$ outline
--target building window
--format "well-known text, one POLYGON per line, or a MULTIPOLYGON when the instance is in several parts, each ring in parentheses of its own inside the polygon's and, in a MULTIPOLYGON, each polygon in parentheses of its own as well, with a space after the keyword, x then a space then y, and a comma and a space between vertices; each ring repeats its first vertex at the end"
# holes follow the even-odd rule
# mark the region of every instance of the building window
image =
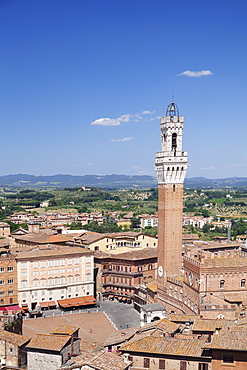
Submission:
POLYGON ((48 261, 48 266, 51 267, 53 266, 53 261, 48 261))
POLYGON ((79 264, 79 258, 75 258, 75 264, 79 264))
POLYGON ((180 370, 186 370, 187 366, 187 362, 185 361, 180 361, 180 370))
POLYGON ((58 260, 54 260, 54 266, 58 266, 59 265, 59 261, 58 260))
POLYGON ((234 363, 234 356, 224 355, 223 356, 223 363, 227 363, 232 364, 234 363))
POLYGON ((223 280, 221 280, 220 283, 220 289, 224 289, 225 285, 225 281, 223 280))
POLYGON ((0 291, 0 295, 4 295, 4 291, 0 291))
POLYGON ((75 267, 75 272, 78 272, 79 271, 79 267, 75 267))
POLYGON ((41 279, 41 285, 44 286, 46 285, 46 280, 45 279, 41 279))
POLYGON ((4 267, 1 267, 0 270, 0 272, 4 272, 4 267))
POLYGON ((71 265, 72 263, 72 259, 68 259, 68 265, 71 265))
POLYGON ((67 271, 69 273, 73 272, 72 271, 72 268, 68 268, 67 271))
POLYGON ((75 275, 75 282, 79 282, 80 275, 79 277, 79 275, 75 275))
POLYGON ((91 274, 86 274, 86 281, 90 281, 91 279, 91 274))
POLYGON ((159 359, 159 369, 165 369, 165 360, 161 359, 159 359))
POLYGON ((91 261, 91 257, 86 257, 86 263, 90 263, 91 261))
POLYGON ((13 271, 13 267, 11 266, 9 266, 8 269, 8 271, 13 271))
POLYGON ((60 284, 64 284, 65 282, 65 277, 61 277, 60 280, 60 284))
POLYGON ((68 276, 68 283, 71 283, 72 281, 72 276, 68 276))
POLYGON ((22 281, 22 288, 26 288, 27 284, 27 281, 22 281))
POLYGON ((27 267, 27 263, 23 262, 22 264, 21 262, 21 269, 26 269, 27 267))
POLYGON ((53 285, 53 280, 54 279, 50 278, 48 280, 48 285, 51 285, 49 286, 53 285))
POLYGON ((60 261, 60 266, 65 265, 65 261, 66 260, 62 259, 60 261))
POLYGON ((142 270, 142 266, 139 266, 138 268, 138 272, 141 272, 142 270))
POLYGON ((60 273, 65 273, 65 269, 61 268, 63 269, 60 269, 60 273))
POLYGON ((86 266, 86 269, 87 271, 91 269, 91 266, 86 266))
POLYGON ((22 272, 21 275, 21 277, 26 277, 27 275, 27 273, 26 272, 22 272))
POLYGON ((36 287, 38 286, 38 280, 37 279, 33 281, 33 286, 36 287))
POLYGON ((58 285, 59 284, 59 280, 58 277, 55 277, 54 281, 54 285, 58 285))
POLYGON ((246 284, 246 280, 244 279, 242 279, 241 282, 241 288, 245 288, 246 284))
POLYGON ((8 280, 8 284, 13 284, 14 280, 11 278, 9 279, 8 280))
POLYGON ((143 364, 144 368, 149 368, 150 366, 150 359, 148 358, 144 358, 144 366, 143 364))
POLYGON ((33 274, 33 276, 38 276, 38 271, 34 271, 33 274))
POLYGON ((198 370, 208 370, 208 364, 204 363, 199 363, 198 366, 198 370))
POLYGON ((152 270, 152 265, 151 263, 148 267, 149 270, 152 270))
POLYGON ((45 266, 45 261, 41 261, 40 264, 40 265, 43 269, 45 266))
POLYGON ((38 268, 38 262, 33 262, 33 268, 38 268))

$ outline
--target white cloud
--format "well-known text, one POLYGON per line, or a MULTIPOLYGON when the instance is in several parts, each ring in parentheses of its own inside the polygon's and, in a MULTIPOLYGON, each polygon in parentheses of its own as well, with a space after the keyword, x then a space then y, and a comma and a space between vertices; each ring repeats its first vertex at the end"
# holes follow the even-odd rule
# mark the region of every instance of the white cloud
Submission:
POLYGON ((87 163, 88 166, 97 165, 99 163, 87 163))
POLYGON ((120 122, 119 118, 115 119, 105 118, 101 118, 99 119, 98 119, 90 123, 92 125, 110 126, 119 126, 121 121, 120 122))
POLYGON ((101 118, 97 119, 90 123, 92 125, 111 126, 118 126, 123 122, 137 122, 145 117, 142 115, 153 114, 156 112, 154 111, 152 112, 147 110, 140 113, 132 114, 124 114, 117 118, 112 118, 114 119, 108 118, 101 118))
POLYGON ((193 71, 187 70, 183 72, 177 75, 179 76, 184 75, 190 77, 195 77, 208 76, 214 74, 209 70, 193 71))
POLYGON ((133 137, 124 137, 126 138, 119 139, 115 139, 109 140, 112 142, 122 142, 129 141, 133 139, 133 137))
POLYGON ((202 167, 199 169, 204 170, 213 170, 216 168, 213 166, 209 167, 202 167))

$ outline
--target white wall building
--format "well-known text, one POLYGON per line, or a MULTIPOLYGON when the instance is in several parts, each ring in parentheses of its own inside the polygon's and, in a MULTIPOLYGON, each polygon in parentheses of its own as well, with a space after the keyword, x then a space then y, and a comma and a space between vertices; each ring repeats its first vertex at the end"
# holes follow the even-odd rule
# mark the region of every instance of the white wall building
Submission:
POLYGON ((43 246, 41 247, 35 247, 31 248, 27 251, 22 251, 18 253, 16 257, 17 263, 18 285, 18 298, 20 306, 28 306, 28 308, 33 309, 40 306, 40 303, 48 302, 71 298, 86 296, 88 295, 92 296, 94 291, 94 285, 93 276, 94 262, 93 251, 77 247, 57 246, 43 246))

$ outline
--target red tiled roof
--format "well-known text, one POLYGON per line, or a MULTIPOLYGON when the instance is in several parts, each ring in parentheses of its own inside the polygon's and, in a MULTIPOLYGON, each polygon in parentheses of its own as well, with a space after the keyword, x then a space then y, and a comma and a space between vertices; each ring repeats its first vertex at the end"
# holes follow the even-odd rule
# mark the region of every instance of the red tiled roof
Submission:
POLYGON ((59 300, 57 301, 59 305, 63 308, 78 307, 87 305, 91 305, 96 304, 96 299, 92 296, 85 296, 83 297, 79 297, 67 299, 59 300))

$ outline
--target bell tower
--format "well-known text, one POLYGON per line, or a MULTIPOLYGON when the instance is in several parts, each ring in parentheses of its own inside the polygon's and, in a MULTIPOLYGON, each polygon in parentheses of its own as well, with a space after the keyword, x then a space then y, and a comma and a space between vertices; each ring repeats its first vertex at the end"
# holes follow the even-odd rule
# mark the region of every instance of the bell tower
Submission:
POLYGON ((187 152, 182 152, 182 141, 184 117, 180 116, 178 106, 173 102, 168 106, 165 117, 160 118, 161 140, 161 152, 156 153, 156 161, 155 165, 158 183, 158 279, 158 296, 162 301, 162 296, 165 295, 167 278, 175 278, 181 276, 182 260, 182 223, 183 201, 183 186, 184 180, 188 166, 187 163, 187 152))

